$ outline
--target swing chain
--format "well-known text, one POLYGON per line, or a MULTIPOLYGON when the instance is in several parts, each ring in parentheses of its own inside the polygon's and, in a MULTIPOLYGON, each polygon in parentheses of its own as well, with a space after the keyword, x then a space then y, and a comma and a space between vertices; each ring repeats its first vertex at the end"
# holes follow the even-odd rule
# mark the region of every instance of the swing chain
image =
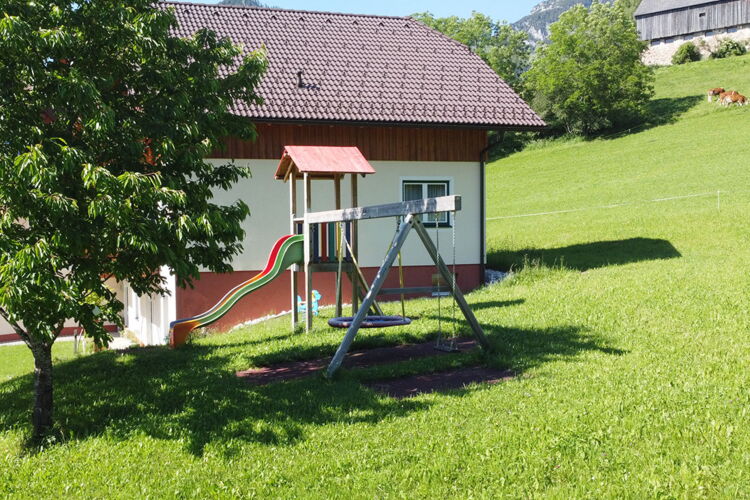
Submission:
MULTIPOLYGON (((405 286, 404 270, 403 269, 402 253, 400 250, 398 253, 399 279, 399 286, 403 289, 405 286)), ((406 317, 405 304, 405 294, 401 292, 400 299, 402 317, 406 317)), ((396 217, 396 226, 397 232, 403 220, 403 217, 396 217)))
MULTIPOLYGON (((438 284, 438 337, 435 347, 439 350, 450 352, 458 352, 459 350, 456 345, 456 341, 458 329, 456 318, 456 302, 455 291, 457 286, 456 281, 456 248, 455 211, 448 214, 449 222, 453 216, 452 231, 452 273, 450 285, 450 292, 453 299, 451 311, 453 326, 453 336, 449 339, 444 338, 442 327, 442 316, 441 299, 442 293, 440 290, 440 277, 438 284)), ((436 245, 438 257, 438 262, 442 259, 440 253, 440 242, 438 226, 440 219, 436 219, 435 223, 436 235, 436 245)), ((438 272, 440 267, 438 263, 438 272)))
POLYGON ((454 211, 451 216, 452 218, 452 295, 453 299, 452 306, 452 320, 454 327, 454 340, 451 342, 454 342, 459 333, 458 324, 456 320, 456 310, 457 306, 455 294, 453 291, 455 291, 457 286, 456 277, 456 212, 454 211))
MULTIPOLYGON (((442 293, 440 289, 441 279, 440 275, 439 266, 436 266, 438 271, 437 287, 438 307, 438 346, 442 345, 443 340, 442 321, 441 299, 442 293)), ((439 218, 435 214, 435 224, 436 244, 438 259, 440 259, 440 239, 439 222, 439 218)))

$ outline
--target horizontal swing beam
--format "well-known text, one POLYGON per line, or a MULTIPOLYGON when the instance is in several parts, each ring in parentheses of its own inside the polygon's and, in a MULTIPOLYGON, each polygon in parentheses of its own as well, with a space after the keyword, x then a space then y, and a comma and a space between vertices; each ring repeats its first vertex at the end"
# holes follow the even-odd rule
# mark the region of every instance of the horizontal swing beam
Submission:
POLYGON ((309 213, 305 215, 305 223, 310 224, 351 221, 403 216, 429 213, 452 212, 461 210, 461 195, 452 195, 442 197, 421 199, 388 204, 309 213))

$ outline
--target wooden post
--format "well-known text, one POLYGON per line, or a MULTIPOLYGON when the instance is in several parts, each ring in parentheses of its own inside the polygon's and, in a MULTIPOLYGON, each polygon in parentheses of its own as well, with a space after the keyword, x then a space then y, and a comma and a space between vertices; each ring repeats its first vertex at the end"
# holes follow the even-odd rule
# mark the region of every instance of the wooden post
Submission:
POLYGON ((337 174, 334 178, 335 203, 336 209, 341 209, 341 176, 337 174))
MULTIPOLYGON (((292 331, 294 331, 299 320, 299 316, 297 306, 298 287, 297 280, 298 279, 297 264, 296 264, 291 267, 291 309, 292 331)), ((296 230, 295 218, 297 217, 297 201, 296 178, 293 172, 288 181, 290 184, 289 192, 290 200, 290 234, 295 234, 296 230)), ((290 170, 294 168, 291 164, 290 166, 290 170)))
MULTIPOLYGON (((343 243, 343 234, 339 234, 338 230, 342 228, 341 223, 336 223, 336 237, 334 240, 336 244, 336 252, 339 265, 336 278, 336 294, 335 317, 342 317, 342 271, 341 267, 343 256, 342 257, 343 243)), ((335 204, 337 210, 341 210, 341 175, 336 174, 334 178, 335 204)))
MULTIPOLYGON (((359 257, 358 250, 358 224, 356 220, 351 222, 351 253, 354 261, 358 261, 359 257)), ((349 277, 352 284, 352 314, 353 316, 357 314, 359 307, 359 287, 357 278, 353 274, 349 277)), ((357 174, 353 173, 351 175, 351 208, 354 208, 358 206, 358 183, 357 174)))
POLYGON ((326 376, 330 378, 338 370, 356 335, 362 323, 365 319, 388 275, 389 270, 397 256, 413 225, 414 215, 407 215, 395 235, 388 252, 373 282, 372 286, 362 302, 362 306, 354 317, 351 324, 348 329, 342 342, 336 352, 326 372, 326 376))
MULTIPOLYGON (((305 299, 306 303, 305 326, 305 331, 309 333, 312 328, 312 285, 313 287, 311 263, 312 257, 311 253, 312 247, 310 224, 305 220, 304 225, 305 252, 304 254, 305 278, 305 299)), ((303 177, 304 182, 305 216, 311 211, 311 179, 306 172, 303 177)))

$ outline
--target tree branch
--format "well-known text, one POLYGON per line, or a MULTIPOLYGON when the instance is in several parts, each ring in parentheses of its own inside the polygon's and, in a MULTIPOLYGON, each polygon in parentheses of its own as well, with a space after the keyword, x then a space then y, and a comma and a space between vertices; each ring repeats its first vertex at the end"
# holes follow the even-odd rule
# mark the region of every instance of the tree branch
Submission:
POLYGON ((24 342, 30 349, 33 344, 31 338, 25 330, 23 330, 17 322, 11 320, 7 312, 4 308, 0 307, 0 315, 5 321, 9 323, 16 333, 24 342))

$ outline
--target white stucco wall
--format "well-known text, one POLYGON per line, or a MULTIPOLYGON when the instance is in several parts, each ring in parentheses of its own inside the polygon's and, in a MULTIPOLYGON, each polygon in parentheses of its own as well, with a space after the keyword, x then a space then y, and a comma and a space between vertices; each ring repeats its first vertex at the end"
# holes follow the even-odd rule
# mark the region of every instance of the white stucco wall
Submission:
POLYGON ((167 296, 145 296, 139 297, 126 283, 122 284, 123 296, 125 327, 128 332, 133 334, 142 345, 162 345, 168 343, 170 322, 176 319, 176 280, 167 267, 162 267, 161 274, 167 279, 167 288, 171 294, 167 296))
MULTIPOLYGON (((106 282, 107 287, 116 292, 118 300, 123 300, 124 296, 124 292, 123 287, 119 284, 113 279, 111 279, 106 282)), ((13 329, 4 319, 0 318, 0 335, 11 334, 15 333, 13 329)), ((78 324, 70 319, 65 322, 63 327, 67 329, 72 328, 78 328, 78 324)))
MULTIPOLYGON (((360 206, 390 203, 401 201, 402 180, 450 180, 450 194, 460 194, 462 198, 462 209, 456 216, 456 264, 478 264, 480 248, 480 164, 475 162, 372 162, 377 174, 358 179, 358 201, 360 206)), ((252 172, 252 178, 241 181, 232 190, 216 194, 216 201, 227 204, 241 198, 250 206, 251 214, 244 224, 246 235, 243 253, 234 259, 233 265, 236 270, 258 270, 264 267, 269 252, 278 238, 289 233, 289 185, 273 178, 278 160, 245 160, 236 163, 249 166, 252 172)), ((376 267, 380 265, 388 245, 396 229, 396 218, 360 221, 360 265, 364 267, 376 267)), ((333 181, 319 180, 312 182, 313 211, 335 209, 333 181)), ((431 261, 416 236, 412 234, 407 241, 403 253, 404 265, 430 265, 431 261)), ((452 260, 451 246, 452 228, 440 228, 441 252, 448 263, 452 260)), ((348 177, 342 183, 342 205, 347 208, 351 203, 350 181, 348 177)), ((298 181, 298 217, 303 213, 303 182, 298 181)), ((210 160, 217 165, 228 160, 210 160)))
MULTIPOLYGON (((480 165, 476 162, 371 162, 377 174, 358 179, 359 206, 390 203, 402 201, 402 180, 446 180, 450 182, 450 194, 460 194, 462 198, 462 210, 456 214, 456 264, 478 264, 480 260, 480 165)), ((270 250, 278 238, 289 233, 289 185, 273 178, 278 160, 239 160, 238 164, 250 166, 252 177, 241 181, 231 189, 216 194, 215 201, 226 204, 242 198, 249 206, 252 213, 244 223, 246 234, 243 252, 234 259, 233 266, 236 270, 258 270, 264 267, 270 250)), ((149 345, 162 344, 167 341, 170 321, 176 318, 175 281, 166 268, 162 270, 173 293, 167 297, 139 297, 125 284, 112 283, 125 306, 124 316, 126 328, 136 336, 141 343, 149 345)), ((360 265, 364 267, 379 267, 396 228, 396 218, 360 221, 360 265)), ((312 181, 313 211, 335 209, 333 181, 312 181)), ((411 234, 402 251, 404 265, 433 265, 416 234, 411 234)), ((452 228, 440 228, 440 249, 446 262, 452 262, 452 228)), ((342 207, 351 207, 350 181, 348 176, 342 183, 342 207)), ((298 181, 298 217, 303 213, 303 182, 298 181)), ((0 320, 0 333, 12 333, 11 327, 0 320)), ((222 164, 229 160, 209 160, 215 164, 222 164)), ((435 240, 435 229, 429 228, 429 231, 435 240)), ((65 326, 76 326, 71 320, 65 326)))
POLYGON ((642 57, 643 62, 648 65, 671 65, 672 57, 679 47, 686 42, 693 42, 701 51, 704 58, 709 56, 712 51, 716 48, 722 39, 729 38, 744 43, 750 42, 750 25, 746 25, 740 27, 725 29, 715 30, 708 35, 704 33, 700 33, 671 38, 663 40, 657 40, 651 41, 649 47, 644 53, 642 57))

